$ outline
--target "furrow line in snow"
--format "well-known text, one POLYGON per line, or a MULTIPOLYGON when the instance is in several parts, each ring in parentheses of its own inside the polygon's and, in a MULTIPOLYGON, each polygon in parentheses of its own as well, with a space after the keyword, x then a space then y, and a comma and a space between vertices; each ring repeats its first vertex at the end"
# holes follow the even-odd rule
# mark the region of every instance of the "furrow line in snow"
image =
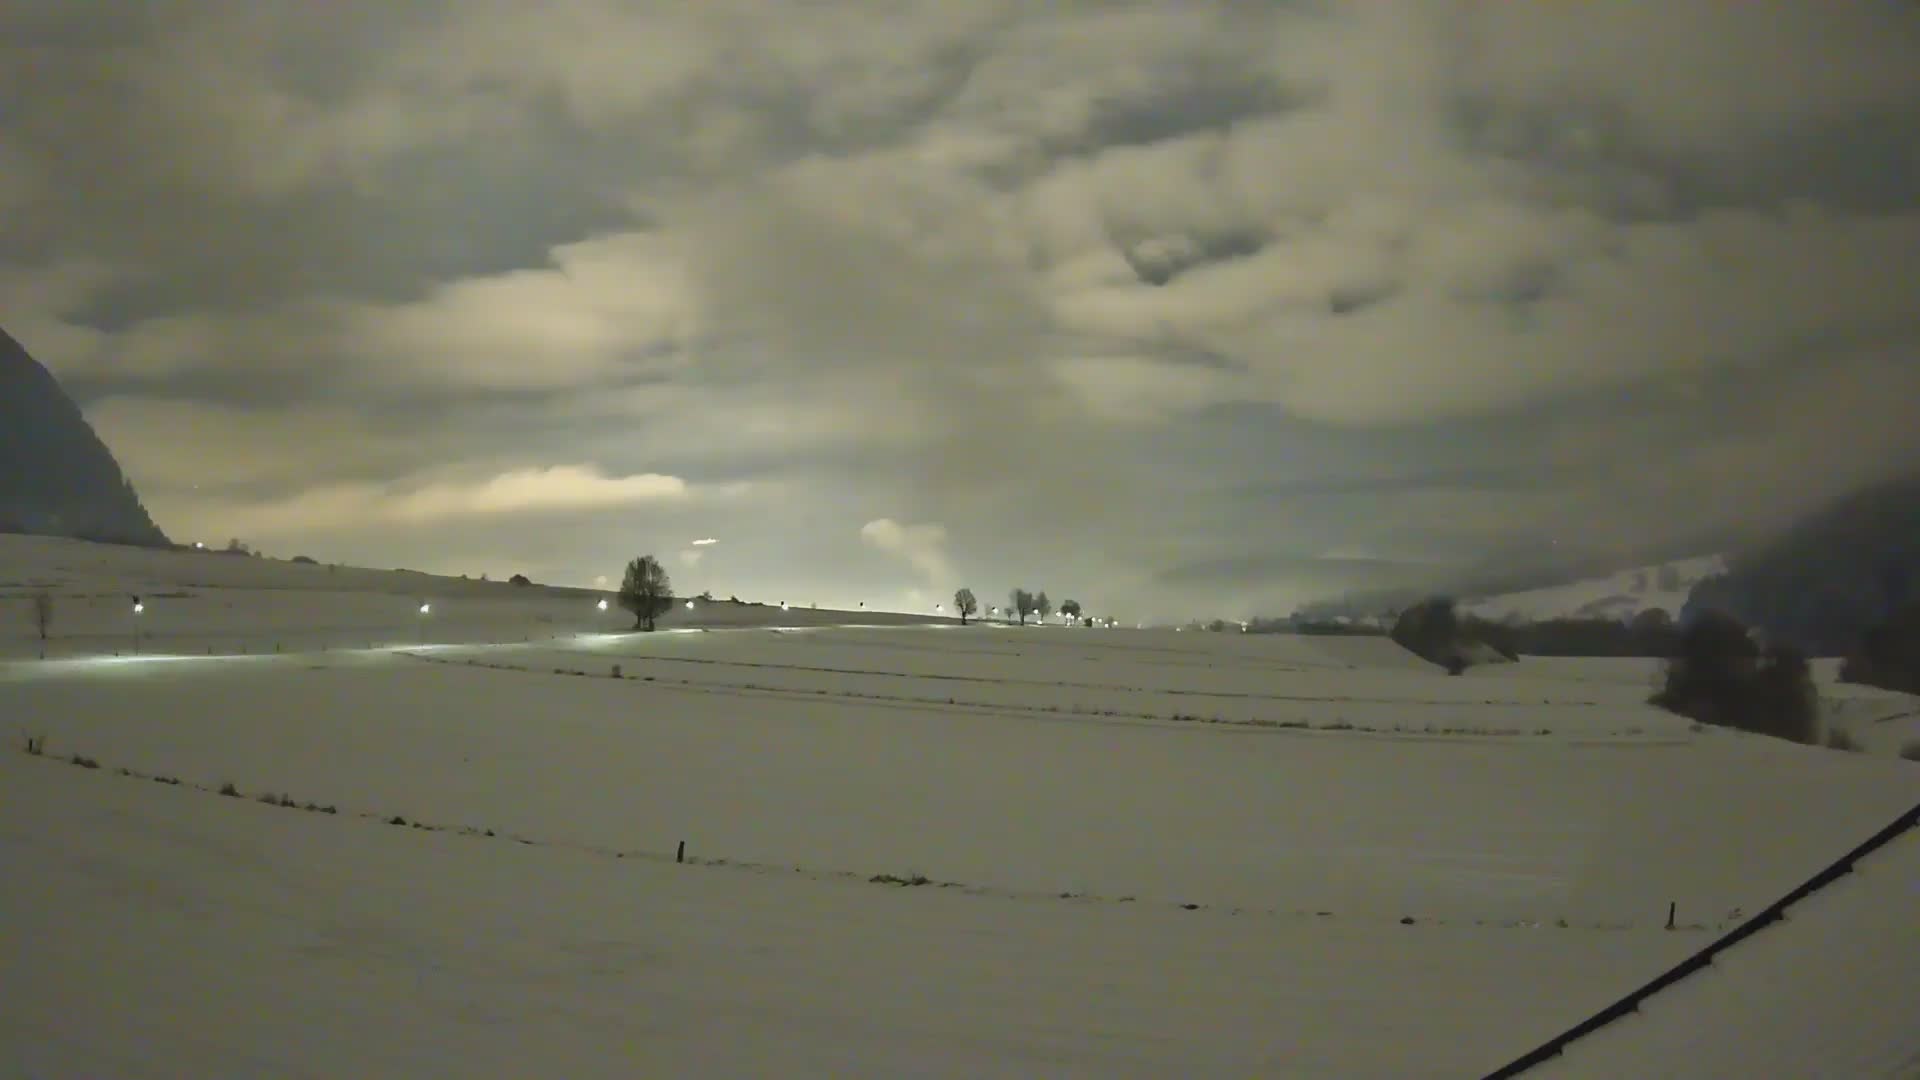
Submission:
MULTIPOLYGON (((717 693, 748 694, 795 700, 835 699, 886 705, 1044 718, 1065 717, 1096 721, 1182 724, 1276 732, 1342 734, 1421 739, 1485 738, 1506 741, 1548 738, 1554 734, 1552 728, 1510 728, 1365 725, 1339 719, 1321 724, 1300 720, 1237 719, 1179 713, 1169 714, 1070 706, 993 703, 840 690, 773 687, 747 683, 712 683, 655 676, 599 675, 579 669, 555 668, 549 670, 475 660, 431 656, 401 649, 394 654, 427 663, 526 674, 612 679, 644 683, 662 688, 717 693)), ((1637 733, 1632 730, 1587 736, 1591 745, 1607 745, 1603 738, 1634 738, 1637 733)), ((1685 740, 1635 739, 1634 745, 1685 746, 1685 740)), ((1112 692, 1155 693, 1102 687, 1112 692)), ((1335 699, 1314 698, 1304 700, 1325 704, 1335 699)))
MULTIPOLYGON (((572 851, 620 860, 629 859, 775 876, 798 876, 809 880, 859 882, 898 888, 924 887, 978 897, 1028 902, 1050 901, 1091 905, 1139 905, 1143 907, 1275 919, 1380 922, 1378 917, 1343 917, 1328 909, 1282 909, 1160 900, 1141 901, 1137 896, 1017 889, 935 879, 922 874, 836 870, 686 854, 684 843, 674 851, 626 849, 529 836, 504 829, 423 822, 400 814, 342 809, 336 804, 294 799, 285 793, 247 791, 230 782, 217 786, 124 767, 113 767, 76 752, 64 757, 47 753, 43 742, 28 745, 27 754, 53 764, 66 764, 119 777, 233 799, 238 804, 250 803, 413 830, 476 839, 501 840, 515 845, 572 851)), ((1702 933, 1725 926, 1686 922, 1670 929, 1630 922, 1573 922, 1563 918, 1485 920, 1406 915, 1387 921, 1410 927, 1542 930, 1593 932, 1702 933)))

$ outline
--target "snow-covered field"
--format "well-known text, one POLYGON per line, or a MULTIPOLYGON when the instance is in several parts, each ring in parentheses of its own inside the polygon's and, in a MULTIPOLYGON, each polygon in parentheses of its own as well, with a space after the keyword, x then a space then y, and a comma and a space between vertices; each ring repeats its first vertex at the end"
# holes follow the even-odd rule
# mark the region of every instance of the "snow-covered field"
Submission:
POLYGON ((1612 1080, 1619 1077, 1920 1077, 1920 1039, 1914 1036, 1912 1006, 1920 997, 1920 830, 1911 829, 1855 864, 1851 873, 1786 910, 1787 923, 1762 932, 1714 957, 1712 966, 1647 1000, 1635 1014, 1570 1044, 1559 1058, 1543 1063, 1536 1076, 1612 1080))
MULTIPOLYGON (((42 646, 31 623, 30 596, 44 591, 56 600, 47 656, 251 653, 375 647, 420 643, 528 641, 563 634, 625 630, 634 620, 616 607, 598 607, 611 593, 442 577, 413 572, 336 567, 211 553, 153 551, 46 538, 0 535, 0 657, 39 656, 42 646)), ((659 623, 663 628, 752 625, 921 624, 946 621, 896 613, 816 611, 796 601, 783 611, 779 597, 764 605, 730 603, 725 597, 671 610, 659 623)))
MULTIPOLYGON (((957 626, 920 619, 720 604, 678 610, 658 634, 624 634, 581 593, 0 537, 0 657, 0 828, 0 1074, 33 1076, 990 1075, 1475 1076, 1515 1058, 1697 950, 1920 801, 1920 765, 1692 727, 1644 705, 1651 664, 1535 659, 1447 677, 1381 639, 957 626), (52 658, 38 661, 26 594, 58 593, 52 658), (135 655, 122 600, 152 594, 135 655)), ((1865 725, 1914 699, 1849 688, 1848 716, 1865 725)), ((1861 1024, 1893 1007, 1882 987, 1854 1001, 1861 1024)), ((1762 932, 1790 952, 1792 923, 1762 932)), ((1720 1010, 1726 1040, 1753 1040, 1720 1010)))

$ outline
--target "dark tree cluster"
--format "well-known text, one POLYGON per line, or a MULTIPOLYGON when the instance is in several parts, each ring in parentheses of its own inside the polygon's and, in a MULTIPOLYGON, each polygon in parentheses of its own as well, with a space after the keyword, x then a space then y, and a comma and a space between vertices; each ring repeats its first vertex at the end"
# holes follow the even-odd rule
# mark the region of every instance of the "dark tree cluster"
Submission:
POLYGON ((1258 617, 1251 619, 1246 625, 1246 632, 1253 634, 1296 634, 1308 636, 1387 636, 1388 630, 1377 621, 1330 617, 1318 617, 1301 614, 1284 618, 1258 617))
POLYGON ((1566 618, 1531 621, 1495 621, 1469 616, 1461 620, 1470 637, 1487 643, 1511 659, 1522 655, 1576 657, 1630 657, 1667 658, 1675 653, 1680 633, 1666 610, 1655 608, 1643 611, 1627 622, 1603 618, 1566 618))
POLYGON ((1036 594, 1021 587, 1016 587, 1010 591, 1009 598, 1010 611, 1017 616, 1020 625, 1025 625, 1028 617, 1033 616, 1043 619, 1052 611, 1046 592, 1043 590, 1036 594))
POLYGON ((1472 662, 1471 642, 1456 610, 1455 602, 1449 597, 1432 597, 1409 606, 1401 613, 1389 635, 1393 641, 1415 654, 1456 674, 1465 670, 1472 662))
POLYGON ((1650 699, 1653 704, 1705 724, 1735 728, 1810 745, 1818 743, 1818 698, 1806 656, 1790 645, 1778 644, 1762 648, 1742 622, 1724 613, 1709 611, 1692 618, 1680 632, 1675 654, 1668 660, 1662 685, 1650 699))
POLYGON ((1885 621, 1867 631, 1858 645, 1843 661, 1840 671, 1841 680, 1920 695, 1920 602, 1914 602, 1896 612, 1885 621))
MULTIPOLYGON (((1513 619, 1494 620, 1455 611, 1454 617, 1460 639, 1483 644, 1512 661, 1523 655, 1578 657, 1634 657, 1666 659, 1676 651, 1679 631, 1672 617, 1662 608, 1645 609, 1627 622, 1606 618, 1561 618, 1532 621, 1513 619)), ((1287 618, 1256 618, 1246 623, 1246 632, 1256 634, 1297 634, 1307 636, 1391 636, 1391 627, 1375 620, 1317 617, 1297 614, 1287 618)), ((1402 629, 1402 637, 1412 632, 1412 625, 1402 629)), ((1405 610, 1431 610, 1415 605, 1405 610)))
MULTIPOLYGON (((1029 616, 1044 619, 1056 610, 1045 591, 1033 592, 1021 587, 1014 587, 1009 593, 1007 615, 1018 619, 1019 625, 1025 625, 1029 616)), ((963 624, 980 610, 978 599, 970 588, 960 588, 954 595, 954 604, 963 624)), ((1068 619, 1082 620, 1083 608, 1078 601, 1070 599, 1059 604, 1057 611, 1068 619)), ((1094 620, 1087 617, 1084 624, 1091 626, 1094 620)))

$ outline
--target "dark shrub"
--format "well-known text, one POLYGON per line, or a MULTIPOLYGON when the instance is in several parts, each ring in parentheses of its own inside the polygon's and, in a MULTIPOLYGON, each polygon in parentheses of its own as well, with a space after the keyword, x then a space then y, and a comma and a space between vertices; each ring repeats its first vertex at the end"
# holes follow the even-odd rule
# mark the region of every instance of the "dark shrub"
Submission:
POLYGON ((1460 635, 1460 625, 1453 599, 1446 597, 1432 597, 1409 606, 1401 612, 1390 634, 1391 639, 1402 647, 1431 662, 1445 666, 1451 661, 1459 658, 1458 640, 1460 635))
POLYGON ((1845 658, 1840 669, 1840 680, 1911 693, 1920 693, 1920 602, 1907 606, 1866 632, 1856 650, 1845 658))
POLYGON ((1737 718, 1734 726, 1746 726, 1749 730, 1813 746, 1819 742, 1818 699, 1807 658, 1791 646, 1776 646, 1768 649, 1756 671, 1749 698, 1751 725, 1742 725, 1737 718))
POLYGON ((1755 674, 1760 649, 1737 619, 1719 612, 1708 612, 1694 619, 1681 633, 1675 654, 1668 660, 1663 687, 1651 699, 1655 705, 1706 723, 1737 726, 1731 718, 1744 707, 1743 697, 1755 674))
POLYGON ((1789 646, 1774 646, 1763 652, 1740 621, 1720 612, 1705 612, 1682 630, 1675 655, 1669 659, 1661 688, 1650 698, 1653 704, 1703 723, 1736 728, 1807 744, 1818 744, 1818 697, 1805 656, 1789 646))

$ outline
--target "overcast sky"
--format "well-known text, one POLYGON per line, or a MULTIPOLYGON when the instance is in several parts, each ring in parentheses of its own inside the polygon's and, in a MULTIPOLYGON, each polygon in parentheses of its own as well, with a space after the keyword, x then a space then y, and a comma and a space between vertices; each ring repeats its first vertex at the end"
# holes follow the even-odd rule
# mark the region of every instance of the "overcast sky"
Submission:
POLYGON ((244 538, 276 554, 587 584, 639 552, 660 553, 682 588, 806 604, 930 605, 964 583, 993 603, 1018 583, 1124 616, 1281 614, 1299 602, 1438 568, 1684 547, 1722 530, 1761 526, 1920 460, 1920 6, 1908 2, 1619 0, 1582 4, 1448 0, 1176 3, 999 0, 330 0, 0 0, 0 322, 68 386, 176 540, 244 538))

